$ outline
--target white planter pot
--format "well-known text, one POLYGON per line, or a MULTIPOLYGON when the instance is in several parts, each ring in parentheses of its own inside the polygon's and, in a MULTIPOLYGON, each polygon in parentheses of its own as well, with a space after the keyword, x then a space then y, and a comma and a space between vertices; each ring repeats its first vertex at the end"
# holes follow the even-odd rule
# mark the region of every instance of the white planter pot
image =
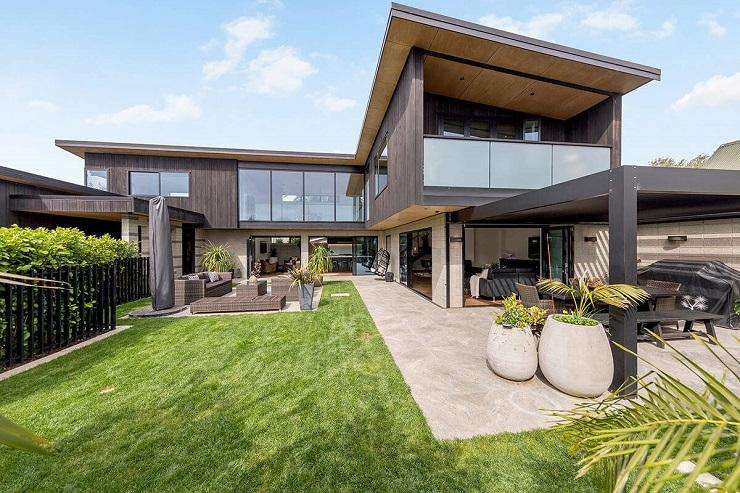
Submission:
POLYGON ((607 391, 612 380, 614 371, 612 354, 608 338, 601 324, 590 326, 575 325, 561 322, 550 316, 544 325, 539 343, 539 365, 544 376, 554 387, 568 394, 579 397, 596 397, 607 391))
POLYGON ((487 346, 486 357, 489 368, 497 375, 510 380, 519 381, 524 381, 533 377, 537 369, 538 360, 537 353, 537 342, 529 328, 506 328, 494 322, 490 328, 487 346))

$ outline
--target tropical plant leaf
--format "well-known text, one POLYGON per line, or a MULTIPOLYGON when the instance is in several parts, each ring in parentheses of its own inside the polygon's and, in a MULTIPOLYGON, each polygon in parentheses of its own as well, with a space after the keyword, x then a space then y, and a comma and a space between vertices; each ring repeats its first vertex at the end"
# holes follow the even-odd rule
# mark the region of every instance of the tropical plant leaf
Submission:
MULTIPOLYGON (((585 453, 577 476, 583 476, 597 466, 607 466, 613 492, 623 491, 629 485, 629 492, 647 492, 660 491, 669 480, 681 483, 681 491, 690 491, 700 473, 714 473, 723 479, 718 491, 736 491, 740 485, 740 466, 738 462, 740 419, 740 399, 725 381, 719 379, 674 346, 651 333, 655 339, 665 343, 677 361, 700 379, 704 388, 700 393, 665 371, 636 355, 653 368, 651 372, 635 380, 639 391, 634 399, 622 396, 619 389, 601 401, 584 403, 569 411, 552 411, 561 421, 557 427, 573 445, 575 449, 585 453), (678 466, 685 461, 692 461, 696 466, 690 474, 679 473, 678 466)), ((717 340, 720 351, 715 351, 702 339, 694 334, 694 339, 705 347, 723 368, 731 371, 725 373, 737 383, 737 374, 730 366, 738 361, 734 358, 719 357, 730 352, 717 340)), ((622 350, 634 353, 620 346, 622 350)))
POLYGON ((52 444, 45 439, 36 435, 24 428, 18 425, 1 415, 0 416, 0 443, 9 447, 29 452, 40 454, 49 454, 52 450, 52 444))

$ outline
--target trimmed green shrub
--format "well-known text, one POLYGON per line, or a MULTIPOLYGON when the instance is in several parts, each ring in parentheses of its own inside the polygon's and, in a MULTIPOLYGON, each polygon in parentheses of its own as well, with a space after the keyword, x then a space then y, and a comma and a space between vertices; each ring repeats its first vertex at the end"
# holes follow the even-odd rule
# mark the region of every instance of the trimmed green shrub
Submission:
POLYGON ((106 264, 116 259, 135 257, 139 256, 137 246, 133 243, 113 238, 107 234, 100 237, 94 236, 87 236, 77 228, 57 228, 52 230, 45 228, 24 228, 14 225, 10 227, 0 228, 0 271, 15 273, 28 273, 39 268, 57 268, 61 266, 106 264))

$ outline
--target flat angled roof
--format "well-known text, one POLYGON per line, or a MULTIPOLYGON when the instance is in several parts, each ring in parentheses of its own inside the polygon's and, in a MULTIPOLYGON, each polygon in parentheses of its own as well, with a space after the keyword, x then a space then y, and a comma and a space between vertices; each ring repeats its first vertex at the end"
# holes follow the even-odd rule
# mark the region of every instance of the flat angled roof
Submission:
POLYGON ((248 161, 310 164, 364 165, 381 124, 410 50, 417 47, 426 53, 425 71, 429 76, 429 83, 424 90, 484 104, 490 104, 517 111, 529 112, 533 108, 540 108, 543 115, 564 120, 614 94, 625 94, 652 80, 660 80, 661 71, 657 68, 548 42, 449 17, 396 3, 392 3, 355 154, 344 154, 246 149, 60 140, 55 141, 58 146, 83 158, 85 152, 218 158, 248 161), (508 93, 493 100, 485 89, 497 85, 507 88, 508 93), (470 63, 464 77, 448 81, 446 75, 459 72, 466 62, 470 63), (551 109, 542 105, 548 101, 558 101, 551 109))
POLYGON ((284 163, 316 164, 355 165, 353 154, 347 154, 312 152, 300 152, 273 150, 265 150, 230 148, 129 143, 68 140, 56 139, 55 145, 71 153, 84 158, 85 152, 94 153, 128 154, 164 156, 229 159, 249 161, 284 163))

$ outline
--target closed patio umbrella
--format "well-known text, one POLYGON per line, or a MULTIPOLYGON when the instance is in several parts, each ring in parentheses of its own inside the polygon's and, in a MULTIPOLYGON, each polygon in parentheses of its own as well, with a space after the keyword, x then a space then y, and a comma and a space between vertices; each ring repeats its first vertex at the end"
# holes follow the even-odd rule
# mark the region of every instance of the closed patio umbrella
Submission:
POLYGON ((149 280, 152 297, 152 309, 157 310, 164 310, 174 306, 174 275, 172 250, 170 224, 167 206, 164 197, 158 196, 149 200, 150 276, 149 280))

